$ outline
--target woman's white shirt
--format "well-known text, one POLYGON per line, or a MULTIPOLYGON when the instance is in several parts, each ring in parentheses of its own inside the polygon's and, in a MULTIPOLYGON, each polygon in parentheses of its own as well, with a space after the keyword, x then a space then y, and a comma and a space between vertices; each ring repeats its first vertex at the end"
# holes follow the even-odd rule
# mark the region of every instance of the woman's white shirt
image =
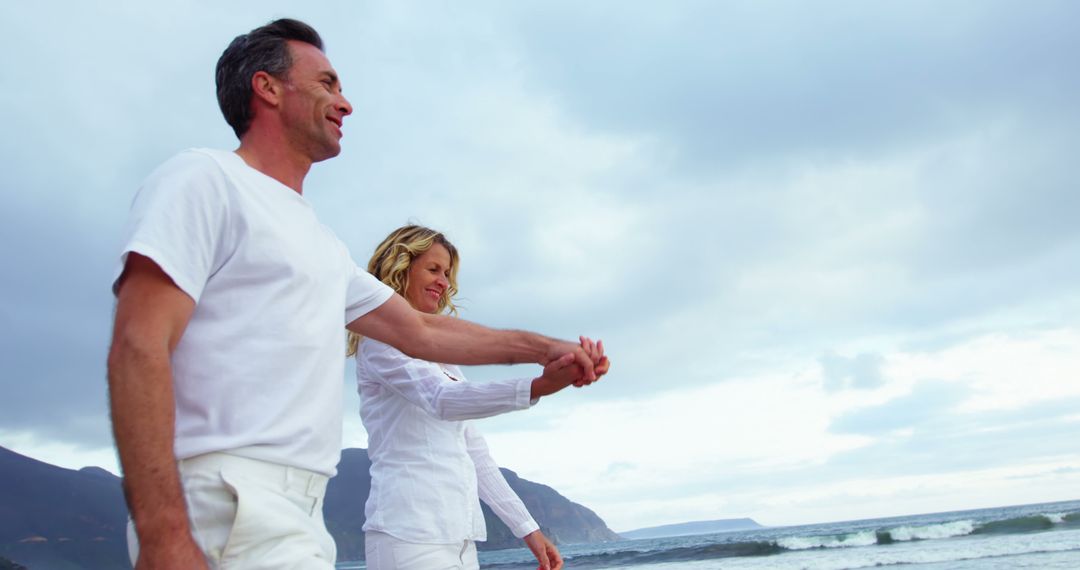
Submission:
POLYGON ((467 420, 486 417, 530 407, 531 378, 469 384, 458 367, 414 359, 379 341, 363 339, 356 354, 358 388, 361 399, 361 418, 369 436, 369 456, 371 460, 371 491, 365 507, 366 521, 363 530, 382 532, 406 541, 424 543, 455 543, 465 540, 486 541, 486 527, 479 502, 481 498, 519 539, 540 528, 500 472, 479 432, 467 420))

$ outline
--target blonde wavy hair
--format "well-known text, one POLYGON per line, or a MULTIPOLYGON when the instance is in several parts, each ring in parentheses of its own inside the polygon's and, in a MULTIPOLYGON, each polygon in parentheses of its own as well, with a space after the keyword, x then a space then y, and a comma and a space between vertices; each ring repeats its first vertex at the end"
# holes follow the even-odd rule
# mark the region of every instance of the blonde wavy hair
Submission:
MULTIPOLYGON (((398 294, 404 296, 408 286, 409 269, 413 261, 436 244, 442 245, 448 250, 451 259, 450 266, 449 285, 438 305, 438 313, 457 314, 457 307, 453 304, 452 299, 458 291, 456 279, 459 265, 459 257, 457 249, 442 233, 420 225, 407 225, 394 230, 379 244, 368 263, 367 270, 377 279, 390 287, 398 294)), ((347 356, 353 356, 357 351, 361 336, 350 331, 347 340, 347 356)))

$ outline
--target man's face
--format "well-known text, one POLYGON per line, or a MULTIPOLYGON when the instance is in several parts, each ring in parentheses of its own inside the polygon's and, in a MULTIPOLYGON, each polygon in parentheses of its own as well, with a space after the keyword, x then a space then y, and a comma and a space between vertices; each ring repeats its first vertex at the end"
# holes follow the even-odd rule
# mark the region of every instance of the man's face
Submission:
POLYGON ((343 118, 352 112, 352 107, 342 93, 338 77, 325 55, 313 45, 296 41, 288 41, 292 61, 292 65, 284 82, 284 92, 282 100, 282 111, 284 124, 290 144, 305 154, 315 163, 340 154, 340 141, 343 118))

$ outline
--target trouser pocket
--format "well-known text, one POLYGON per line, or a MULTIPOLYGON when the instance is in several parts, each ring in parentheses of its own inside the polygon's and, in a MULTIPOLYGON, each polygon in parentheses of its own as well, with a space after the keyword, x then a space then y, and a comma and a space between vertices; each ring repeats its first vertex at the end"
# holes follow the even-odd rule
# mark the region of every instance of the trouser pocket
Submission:
POLYGON ((217 470, 186 473, 183 478, 183 484, 193 536, 213 567, 219 567, 236 518, 238 502, 235 492, 224 480, 217 470))
POLYGON ((322 522, 321 512, 315 512, 319 500, 300 491, 287 489, 233 472, 227 466, 221 469, 221 476, 226 488, 236 497, 236 512, 221 558, 221 570, 288 569, 311 569, 328 570, 333 568, 335 552, 333 541, 322 522))

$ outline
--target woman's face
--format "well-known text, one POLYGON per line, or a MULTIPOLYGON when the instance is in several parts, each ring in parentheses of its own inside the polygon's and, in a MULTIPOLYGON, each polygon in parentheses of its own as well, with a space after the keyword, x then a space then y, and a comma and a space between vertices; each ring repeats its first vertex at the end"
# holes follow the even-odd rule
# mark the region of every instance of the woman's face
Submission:
POLYGON ((449 277, 451 270, 451 255, 445 246, 436 243, 430 249, 413 259, 408 270, 408 284, 404 295, 407 301, 416 309, 422 312, 434 314, 439 311, 439 303, 449 287, 449 277))

